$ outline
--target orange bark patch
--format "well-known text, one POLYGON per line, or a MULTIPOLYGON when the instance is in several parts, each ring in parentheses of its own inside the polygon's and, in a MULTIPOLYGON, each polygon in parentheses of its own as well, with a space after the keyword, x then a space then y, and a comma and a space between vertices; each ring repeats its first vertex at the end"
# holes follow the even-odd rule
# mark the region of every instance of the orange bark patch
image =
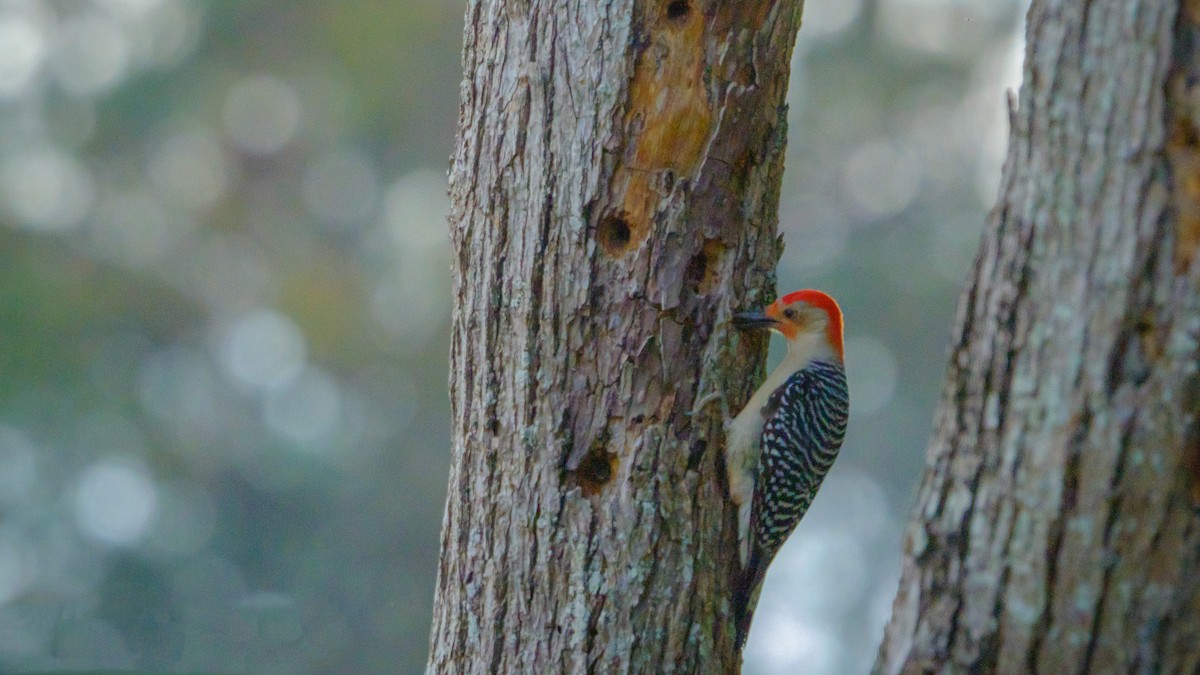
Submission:
POLYGON ((1200 244, 1200 130, 1186 110, 1177 112, 1168 141, 1167 149, 1173 176, 1172 185, 1176 237, 1175 256, 1175 268, 1177 273, 1183 273, 1189 268, 1200 244))
POLYGON ((1187 21, 1194 23, 1200 23, 1200 0, 1185 0, 1181 8, 1183 14, 1187 21))
MULTIPOLYGON (((1190 68, 1177 66, 1168 78, 1167 93, 1169 123, 1166 150, 1172 177, 1172 203, 1174 207, 1176 240, 1174 260, 1176 274, 1182 274, 1189 269, 1200 245, 1200 126, 1200 87, 1196 84, 1190 68)), ((1200 26, 1200 0, 1183 0, 1179 21, 1194 23, 1193 28, 1200 26)))
POLYGON ((671 0, 663 3, 650 27, 650 43, 639 57, 631 87, 630 107, 626 118, 632 144, 626 153, 626 162, 615 171, 614 188, 623 189, 624 198, 619 210, 629 226, 631 242, 642 242, 646 237, 656 208, 674 185, 676 177, 695 175, 711 133, 713 113, 705 83, 704 14, 689 0, 671 0))

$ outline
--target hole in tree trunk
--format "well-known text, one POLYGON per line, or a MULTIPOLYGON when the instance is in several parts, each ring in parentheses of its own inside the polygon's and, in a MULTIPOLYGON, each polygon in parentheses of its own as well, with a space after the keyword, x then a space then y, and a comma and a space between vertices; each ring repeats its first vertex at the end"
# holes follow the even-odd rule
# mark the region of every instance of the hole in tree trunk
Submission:
POLYGON ((598 440, 591 447, 580 462, 575 472, 575 476, 585 496, 592 496, 598 493, 615 476, 617 465, 617 456, 608 452, 603 441, 598 440))
POLYGON ((704 242, 702 249, 690 260, 685 272, 685 282, 698 294, 707 294, 713 291, 719 285, 722 259, 726 246, 718 239, 709 239, 704 242))
POLYGON ((607 255, 617 257, 623 255, 630 247, 632 232, 630 224, 623 216, 615 215, 604 218, 597 227, 597 240, 607 255))
POLYGON ((704 456, 708 444, 706 440, 701 439, 694 442, 690 448, 687 463, 688 470, 693 471, 697 470, 704 456))
POLYGON ((691 9, 689 0, 671 0, 666 7, 666 14, 668 19, 677 20, 687 16, 691 9))

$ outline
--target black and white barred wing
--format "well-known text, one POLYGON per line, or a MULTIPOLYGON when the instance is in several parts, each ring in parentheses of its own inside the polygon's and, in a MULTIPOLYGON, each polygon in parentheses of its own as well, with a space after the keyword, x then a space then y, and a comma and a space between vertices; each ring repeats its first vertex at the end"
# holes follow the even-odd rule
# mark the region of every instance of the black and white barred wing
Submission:
POLYGON ((764 411, 765 422, 761 442, 760 472, 756 481, 750 527, 752 556, 765 568, 794 529, 809 507, 823 479, 832 465, 842 444, 848 418, 848 394, 844 370, 841 366, 817 361, 795 373, 774 393, 764 411))

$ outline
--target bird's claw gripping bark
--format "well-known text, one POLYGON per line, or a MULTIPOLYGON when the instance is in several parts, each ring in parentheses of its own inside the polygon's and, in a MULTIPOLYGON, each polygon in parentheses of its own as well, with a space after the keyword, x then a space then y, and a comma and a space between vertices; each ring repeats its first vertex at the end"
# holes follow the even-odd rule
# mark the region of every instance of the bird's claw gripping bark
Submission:
POLYGON ((685 413, 688 417, 694 417, 702 413, 704 409, 716 401, 720 403, 720 409, 722 418, 723 426, 727 428, 732 418, 729 409, 728 400, 723 391, 714 390, 697 401, 691 410, 685 413))

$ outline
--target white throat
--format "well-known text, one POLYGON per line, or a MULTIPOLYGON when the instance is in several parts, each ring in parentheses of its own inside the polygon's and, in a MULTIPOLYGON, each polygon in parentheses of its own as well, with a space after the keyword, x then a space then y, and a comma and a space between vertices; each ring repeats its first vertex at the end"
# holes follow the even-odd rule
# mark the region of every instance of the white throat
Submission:
POLYGON ((789 366, 789 374, 803 368, 810 362, 814 360, 820 360, 832 363, 839 363, 841 359, 827 340, 823 330, 819 332, 807 332, 798 334, 795 340, 787 340, 787 354, 779 367, 789 366))

